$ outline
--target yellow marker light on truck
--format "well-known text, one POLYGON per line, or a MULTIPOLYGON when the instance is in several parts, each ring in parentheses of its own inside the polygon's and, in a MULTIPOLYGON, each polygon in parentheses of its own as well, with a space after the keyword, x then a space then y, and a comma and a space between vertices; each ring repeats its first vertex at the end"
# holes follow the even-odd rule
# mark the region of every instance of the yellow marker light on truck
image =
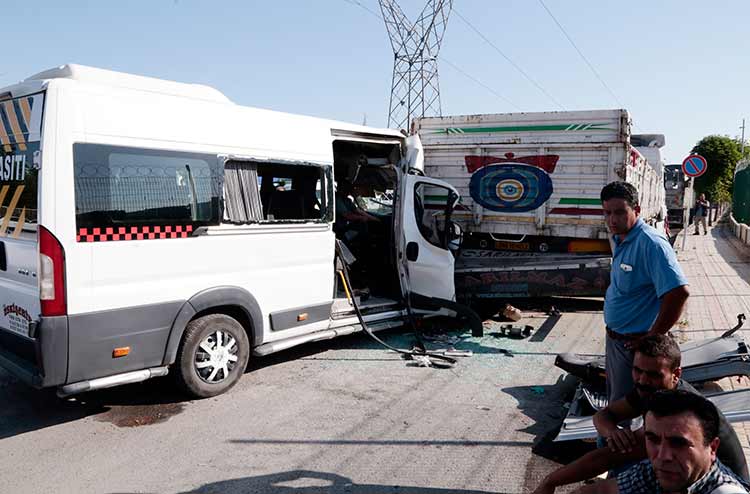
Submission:
POLYGON ((112 358, 117 358, 124 357, 128 355, 130 351, 130 347, 118 347, 120 348, 115 348, 112 353, 112 358))
POLYGON ((573 240, 568 243, 568 252, 573 253, 597 253, 612 254, 608 240, 584 239, 585 240, 573 240))
POLYGON ((308 313, 302 313, 297 316, 297 321, 304 321, 308 319, 308 313))

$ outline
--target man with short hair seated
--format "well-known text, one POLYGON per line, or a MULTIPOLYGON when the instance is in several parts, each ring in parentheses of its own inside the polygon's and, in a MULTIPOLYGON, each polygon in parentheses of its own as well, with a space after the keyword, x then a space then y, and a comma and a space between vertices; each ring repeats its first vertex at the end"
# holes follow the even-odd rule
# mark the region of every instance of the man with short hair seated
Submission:
POLYGON ((720 433, 721 416, 714 404, 700 395, 684 390, 665 390, 655 393, 648 401, 648 406, 644 421, 645 446, 648 458, 636 464, 613 479, 596 482, 579 490, 581 494, 651 493, 724 494, 750 493, 750 485, 721 462, 717 453, 721 446, 720 433))
MULTIPOLYGON (((599 434, 607 440, 607 446, 588 453, 579 459, 554 471, 547 476, 536 490, 536 494, 552 493, 556 487, 590 479, 607 471, 619 468, 646 458, 646 449, 642 428, 635 431, 617 425, 645 414, 647 401, 656 392, 662 390, 680 390, 699 395, 695 388, 681 379, 681 355, 679 347, 670 334, 644 337, 635 350, 632 373, 635 388, 623 398, 611 403, 594 415, 594 424, 599 434)), ((748 470, 744 454, 734 429, 719 411, 720 418, 718 456, 721 461, 744 479, 748 479, 748 470)))

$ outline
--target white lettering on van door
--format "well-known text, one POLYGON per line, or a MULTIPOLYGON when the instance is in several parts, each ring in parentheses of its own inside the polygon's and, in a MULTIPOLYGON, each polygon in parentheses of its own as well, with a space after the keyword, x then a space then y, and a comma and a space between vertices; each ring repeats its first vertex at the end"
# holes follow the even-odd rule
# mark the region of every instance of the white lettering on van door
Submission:
POLYGON ((25 154, 20 154, 16 155, 6 155, 2 161, 2 166, 0 166, 0 180, 5 181, 21 181, 25 180, 25 171, 27 158, 25 154))

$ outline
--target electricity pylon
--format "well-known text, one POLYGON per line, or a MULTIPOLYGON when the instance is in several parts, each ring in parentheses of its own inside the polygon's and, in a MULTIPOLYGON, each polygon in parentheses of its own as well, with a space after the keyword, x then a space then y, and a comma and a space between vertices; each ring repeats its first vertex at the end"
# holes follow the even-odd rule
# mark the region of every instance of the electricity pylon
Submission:
POLYGON ((411 119, 415 117, 441 115, 441 110, 437 60, 440 47, 452 6, 452 0, 429 0, 416 21, 412 24, 407 18, 395 0, 379 0, 381 10, 394 52, 394 63, 388 121, 388 126, 407 130, 411 119))

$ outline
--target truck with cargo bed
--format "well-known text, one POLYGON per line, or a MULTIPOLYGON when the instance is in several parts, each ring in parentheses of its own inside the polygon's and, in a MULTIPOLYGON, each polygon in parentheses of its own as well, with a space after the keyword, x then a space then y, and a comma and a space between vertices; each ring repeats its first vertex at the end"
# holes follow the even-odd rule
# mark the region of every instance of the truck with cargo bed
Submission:
POLYGON ((664 137, 646 139, 631 135, 631 118, 626 110, 576 111, 447 116, 415 119, 411 132, 419 135, 424 148, 425 173, 450 183, 463 198, 452 218, 464 228, 464 239, 456 267, 456 294, 464 299, 489 299, 538 296, 602 296, 608 283, 611 252, 609 236, 604 219, 599 195, 603 185, 619 179, 633 184, 638 188, 642 219, 663 231, 665 216, 664 189, 659 150, 664 141, 664 137), (658 156, 657 163, 649 162, 643 153, 658 156))

